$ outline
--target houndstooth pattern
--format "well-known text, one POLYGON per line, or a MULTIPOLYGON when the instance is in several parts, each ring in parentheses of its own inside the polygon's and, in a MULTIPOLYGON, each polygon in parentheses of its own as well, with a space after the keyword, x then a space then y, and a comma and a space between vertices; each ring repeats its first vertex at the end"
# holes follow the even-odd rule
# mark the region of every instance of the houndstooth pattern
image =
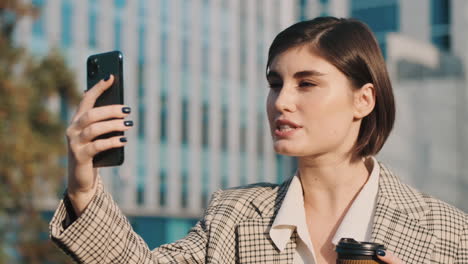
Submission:
MULTIPOLYGON (((288 188, 290 180, 280 185, 272 184, 258 184, 215 192, 203 217, 190 231, 184 239, 162 246, 151 251, 143 240, 132 229, 129 223, 112 199, 110 195, 104 191, 101 182, 95 196, 86 210, 75 222, 65 229, 62 224, 66 217, 66 210, 62 201, 50 224, 50 233, 52 240, 78 263, 94 264, 123 263, 250 263, 292 263, 296 244, 297 235, 295 231, 285 249, 281 252, 277 249, 269 236, 269 230, 288 188)), ((372 241, 383 244, 408 264, 419 263, 444 264, 468 264, 468 233, 467 214, 445 203, 423 194, 400 182, 398 178, 381 163, 381 168, 378 195, 372 235, 372 241)))

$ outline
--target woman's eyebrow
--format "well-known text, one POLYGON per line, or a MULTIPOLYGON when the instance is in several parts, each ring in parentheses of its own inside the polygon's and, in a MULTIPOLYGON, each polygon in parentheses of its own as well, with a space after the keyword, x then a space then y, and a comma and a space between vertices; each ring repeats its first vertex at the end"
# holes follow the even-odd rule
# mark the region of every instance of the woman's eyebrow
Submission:
MULTIPOLYGON (((294 73, 293 77, 296 79, 307 77, 316 76, 322 76, 326 74, 315 70, 303 70, 305 71, 301 71, 294 73)), ((281 75, 277 72, 272 70, 268 72, 266 76, 267 79, 274 78, 281 78, 281 75)))
POLYGON ((326 74, 313 70, 306 70, 304 71, 300 71, 295 73, 293 76, 296 79, 307 77, 314 76, 322 76, 326 74))

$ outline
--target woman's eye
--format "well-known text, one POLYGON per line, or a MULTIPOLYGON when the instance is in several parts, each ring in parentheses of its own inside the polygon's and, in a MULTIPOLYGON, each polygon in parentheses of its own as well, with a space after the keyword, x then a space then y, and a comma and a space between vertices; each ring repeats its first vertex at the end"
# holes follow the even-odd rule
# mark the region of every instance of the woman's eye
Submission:
POLYGON ((301 87, 311 87, 316 86, 316 84, 311 82, 303 81, 305 82, 300 82, 299 85, 301 87))

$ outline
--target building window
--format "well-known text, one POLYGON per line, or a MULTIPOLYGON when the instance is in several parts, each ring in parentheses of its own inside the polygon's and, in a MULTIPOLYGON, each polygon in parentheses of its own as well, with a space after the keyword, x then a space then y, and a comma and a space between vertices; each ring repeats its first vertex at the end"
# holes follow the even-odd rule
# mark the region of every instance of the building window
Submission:
POLYGON ((145 97, 144 80, 144 76, 145 70, 144 72, 145 65, 143 61, 139 61, 138 66, 137 72, 138 90, 138 102, 139 100, 138 107, 139 113, 138 118, 137 131, 138 135, 140 138, 144 138, 145 134, 145 120, 146 110, 145 97))
POLYGON ((45 23, 44 19, 43 8, 46 3, 45 0, 32 0, 32 5, 38 9, 40 14, 34 22, 32 26, 32 33, 34 37, 42 38, 45 34, 45 23))
POLYGON ((144 23, 141 23, 138 28, 138 60, 141 64, 142 63, 145 61, 145 45, 146 33, 145 35, 146 28, 144 23))
POLYGON ((167 138, 167 98, 166 94, 162 94, 160 98, 160 141, 164 143, 166 142, 167 138))
POLYGON ((64 47, 68 47, 71 45, 72 41, 72 30, 73 8, 72 4, 70 0, 63 0, 61 8, 61 25, 62 23, 61 38, 62 46, 64 47))
POLYGON ((431 24, 434 25, 445 25, 450 23, 450 1, 448 0, 431 0, 431 24))
POLYGON ((88 15, 88 46, 91 48, 96 48, 97 44, 97 25, 98 11, 97 0, 89 0, 88 15))
MULTIPOLYGON (((379 6, 375 6, 367 8, 352 9, 352 17, 360 20, 366 23, 375 33, 380 32, 394 32, 399 30, 399 5, 396 3, 379 6)), ((354 0, 354 2, 358 0, 354 0)))
POLYGON ((146 18, 146 11, 147 5, 146 1, 148 0, 138 0, 138 16, 141 20, 142 19, 146 18))
MULTIPOLYGON (((244 122, 241 122, 241 124, 239 132, 239 151, 244 154, 247 150, 247 128, 245 124, 245 120, 244 122)), ((245 117, 247 116, 245 115, 240 115, 245 117)), ((241 111, 244 112, 245 114, 245 111, 241 111)))
POLYGON ((183 99, 182 102, 182 112, 181 123, 182 121, 181 127, 182 129, 181 138, 182 136, 181 141, 184 145, 188 144, 189 130, 189 104, 187 99, 183 99))
POLYGON ((437 36, 433 36, 432 39, 433 44, 442 50, 447 51, 449 51, 451 46, 451 39, 449 35, 447 34, 448 35, 437 36))
POLYGON ((321 8, 321 16, 325 16, 329 15, 329 1, 327 0, 320 0, 321 8))
POLYGON ((143 7, 145 4, 144 0, 139 0, 138 5, 139 16, 138 17, 138 64, 137 74, 138 96, 139 114, 138 131, 138 136, 143 139, 145 136, 145 122, 144 122, 146 115, 145 92, 145 67, 146 65, 145 54, 146 26, 145 22, 146 18, 146 14, 143 7))
POLYGON ((161 25, 160 46, 160 85, 162 93, 166 94, 168 90, 168 75, 169 71, 168 66, 168 54, 169 50, 168 43, 169 38, 168 19, 169 5, 168 0, 163 0, 160 2, 161 12, 161 22, 160 27, 161 25))
POLYGON ((160 170, 160 176, 159 174, 160 179, 159 188, 159 192, 160 198, 159 196, 160 206, 164 207, 167 203, 167 198, 166 200, 167 194, 167 174, 165 170, 160 170))
POLYGON ((209 143, 209 106, 205 101, 202 106, 202 146, 206 148, 208 147, 209 143))
POLYGON ((307 18, 307 8, 308 0, 299 0, 298 8, 299 18, 300 21, 305 21, 307 18))
POLYGON ((181 175, 181 183, 182 187, 181 198, 181 207, 183 208, 187 208, 188 206, 188 198, 189 200, 188 193, 189 195, 188 188, 189 176, 187 172, 188 171, 183 171, 181 175))
POLYGON ((239 74, 240 74, 239 78, 241 82, 241 83, 246 81, 247 72, 246 74, 247 68, 246 66, 247 62, 247 55, 246 51, 248 47, 247 38, 247 11, 246 0, 241 0, 239 5, 240 13, 240 18, 239 23, 240 21, 239 42, 239 53, 240 51, 239 57, 240 61, 239 62, 239 74))
POLYGON ((385 39, 386 33, 391 32, 399 32, 400 23, 399 25, 400 18, 399 3, 395 0, 389 0, 384 3, 380 5, 374 4, 371 6, 367 7, 365 2, 358 0, 351 0, 351 17, 355 18, 362 21, 368 25, 375 34, 378 41, 384 57, 386 56, 385 39))
POLYGON ((210 173, 210 167, 211 169, 210 162, 210 153, 208 149, 202 149, 201 158, 202 165, 201 170, 201 177, 202 183, 201 190, 202 188, 201 197, 202 205, 206 206, 208 204, 211 193, 209 193, 210 173))
POLYGON ((223 106, 221 115, 222 114, 221 119, 222 117, 221 124, 221 148, 225 153, 228 149, 228 110, 225 106, 224 108, 223 106))
POLYGON ((247 166, 247 156, 245 152, 243 153, 241 153, 239 162, 240 162, 239 166, 240 178, 240 184, 243 185, 247 184, 248 180, 247 177, 248 173, 247 166))
POLYGON ((431 36, 433 44, 442 50, 448 51, 451 45, 450 28, 450 22, 451 18, 450 9, 450 0, 431 0, 431 36))
POLYGON ((115 49, 119 50, 121 49, 122 33, 122 11, 125 6, 126 2, 125 0, 114 0, 115 10, 114 31, 114 41, 115 49))
POLYGON ((264 138, 270 136, 270 134, 263 130, 264 128, 263 123, 264 125, 264 114, 262 113, 258 113, 257 116, 257 137, 256 141, 257 145, 257 157, 260 158, 263 156, 264 142, 264 138))
MULTIPOLYGON (((201 12, 202 18, 202 36, 201 41, 202 49, 201 53, 202 53, 201 57, 202 71, 202 78, 203 78, 208 82, 209 73, 209 69, 210 51, 211 53, 210 46, 210 17, 208 14, 211 12, 209 2, 208 0, 203 0, 202 5, 202 14, 201 12)), ((204 94, 204 97, 206 97, 206 94, 204 94)))
POLYGON ((277 182, 282 182, 285 175, 284 174, 284 163, 285 159, 282 155, 278 154, 276 154, 275 157, 276 157, 276 161, 277 177, 277 182))
POLYGON ((163 29, 169 30, 168 29, 169 23, 169 14, 170 10, 169 4, 169 0, 161 0, 160 4, 161 10, 161 22, 163 29))
POLYGON ((229 181, 228 182, 230 168, 229 163, 229 157, 228 153, 225 152, 221 154, 221 169, 222 167, 221 174, 221 188, 224 189, 225 189, 229 187, 228 185, 229 181))
MULTIPOLYGON (((143 205, 145 202, 145 189, 144 184, 138 184, 137 187, 137 204, 139 205, 143 205)), ((140 167, 139 170, 140 172, 140 167)))
POLYGON ((121 38, 122 22, 120 17, 116 17, 114 23, 114 33, 115 31, 114 37, 114 41, 115 49, 120 50, 121 48, 121 38))
POLYGON ((120 9, 124 8, 126 4, 126 0, 114 0, 114 3, 115 7, 120 9))

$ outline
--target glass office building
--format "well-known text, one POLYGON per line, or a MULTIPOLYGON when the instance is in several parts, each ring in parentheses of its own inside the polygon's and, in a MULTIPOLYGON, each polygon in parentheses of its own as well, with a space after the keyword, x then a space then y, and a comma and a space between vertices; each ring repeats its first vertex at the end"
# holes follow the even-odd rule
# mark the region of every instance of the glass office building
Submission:
POLYGON ((431 22, 431 40, 436 46, 442 50, 446 51, 450 51, 451 47, 450 25, 451 23, 451 0, 431 0, 431 16, 430 14, 431 22))
POLYGON ((400 11, 399 0, 386 0, 382 1, 360 0, 352 0, 350 5, 351 11, 350 16, 365 22, 372 30, 375 34, 384 55, 386 55, 386 35, 390 32, 398 32, 400 28, 400 16, 399 9, 400 11))
MULTIPOLYGON (((38 56, 45 54, 52 47, 57 46, 63 51, 70 66, 76 70, 79 87, 84 90, 86 77, 85 60, 90 54, 119 49, 124 53, 125 103, 132 107, 131 119, 135 121, 135 126, 127 135, 126 160, 122 167, 101 169, 100 173, 107 188, 134 225, 151 247, 182 237, 202 213, 213 192, 217 190, 261 181, 280 182, 294 172, 294 160, 274 154, 265 111, 265 101, 269 89, 265 79, 265 69, 267 50, 273 38, 284 26, 292 23, 295 18, 291 3, 279 0, 239 1, 217 0, 31 0, 41 11, 39 19, 21 21, 16 36, 19 44, 25 45, 38 56)), ((48 200, 46 207, 53 210, 57 200, 48 200)), ((68 118, 73 112, 62 104, 62 110, 68 118)))
POLYGON ((450 51, 451 47, 451 28, 453 7, 450 0, 423 0, 419 1, 403 0, 297 0, 296 13, 298 20, 305 20, 313 17, 330 15, 340 17, 352 17, 364 21, 374 31, 385 56, 386 54, 386 34, 393 32, 401 32, 414 35, 432 43, 440 49, 446 51, 450 51))

